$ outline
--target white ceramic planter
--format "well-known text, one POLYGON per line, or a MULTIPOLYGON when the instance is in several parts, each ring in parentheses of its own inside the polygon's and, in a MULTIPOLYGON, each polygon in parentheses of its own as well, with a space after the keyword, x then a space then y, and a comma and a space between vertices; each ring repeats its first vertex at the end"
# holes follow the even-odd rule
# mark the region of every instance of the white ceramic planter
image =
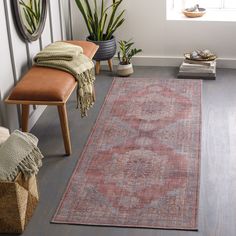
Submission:
POLYGON ((117 70, 117 74, 122 77, 127 77, 134 73, 132 62, 131 64, 125 65, 119 64, 117 70))

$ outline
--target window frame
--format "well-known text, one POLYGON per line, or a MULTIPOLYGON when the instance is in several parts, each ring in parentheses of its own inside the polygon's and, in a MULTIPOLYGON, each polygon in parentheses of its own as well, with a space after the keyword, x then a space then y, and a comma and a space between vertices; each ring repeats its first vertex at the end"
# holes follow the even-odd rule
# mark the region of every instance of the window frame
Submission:
MULTIPOLYGON (((185 17, 182 13, 184 7, 185 0, 166 0, 166 20, 169 21, 190 21, 211 22, 236 22, 236 7, 235 3, 235 8, 220 8, 222 9, 216 8, 207 8, 207 14, 206 14, 202 17, 193 18, 189 18, 185 17), (176 1, 177 5, 174 5, 174 1, 176 1)), ((226 0, 223 2, 228 3, 226 2, 231 0, 226 0)))
MULTIPOLYGON (((226 1, 228 0, 218 0, 220 4, 220 6, 218 7, 208 7, 208 9, 211 9, 216 10, 214 9, 221 10, 236 10, 236 7, 230 7, 232 8, 226 7, 226 1)), ((177 9, 179 7, 176 7, 176 2, 181 0, 172 0, 172 7, 173 9, 177 9)))

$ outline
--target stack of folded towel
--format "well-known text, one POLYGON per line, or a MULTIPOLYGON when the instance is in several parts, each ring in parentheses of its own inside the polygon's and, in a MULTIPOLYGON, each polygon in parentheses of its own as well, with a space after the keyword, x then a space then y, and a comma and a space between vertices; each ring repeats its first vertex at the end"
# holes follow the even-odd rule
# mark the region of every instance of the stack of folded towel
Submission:
POLYGON ((13 181, 21 171, 26 179, 27 178, 38 173, 39 169, 42 165, 42 160, 43 156, 37 146, 39 140, 35 136, 29 133, 24 133, 18 130, 14 131, 10 136, 5 129, 5 131, 0 133, 4 135, 2 135, 2 140, 0 144, 0 181, 13 181), (7 140, 6 138, 7 135, 7 140))

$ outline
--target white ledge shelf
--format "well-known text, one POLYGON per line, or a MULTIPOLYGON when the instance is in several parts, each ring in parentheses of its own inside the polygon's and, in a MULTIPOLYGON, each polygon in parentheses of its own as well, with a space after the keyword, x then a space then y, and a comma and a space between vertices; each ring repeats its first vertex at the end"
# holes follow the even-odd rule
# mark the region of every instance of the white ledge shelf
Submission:
POLYGON ((174 21, 194 21, 219 22, 236 22, 236 9, 230 10, 214 10, 210 9, 212 10, 207 10, 205 15, 201 17, 193 18, 189 18, 185 16, 182 12, 173 10, 167 10, 167 20, 174 21))

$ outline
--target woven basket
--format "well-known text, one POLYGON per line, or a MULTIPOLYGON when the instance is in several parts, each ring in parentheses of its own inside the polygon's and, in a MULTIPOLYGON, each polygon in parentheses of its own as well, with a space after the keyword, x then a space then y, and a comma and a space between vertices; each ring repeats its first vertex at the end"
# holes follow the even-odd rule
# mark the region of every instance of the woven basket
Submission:
POLYGON ((37 205, 39 198, 36 178, 37 177, 33 176, 27 180, 24 179, 21 173, 16 177, 15 182, 0 182, 0 233, 22 233, 30 219, 37 205))
POLYGON ((187 17, 191 18, 202 17, 206 12, 207 11, 203 8, 200 8, 205 10, 201 10, 197 12, 189 12, 185 10, 184 9, 183 14, 187 17))

